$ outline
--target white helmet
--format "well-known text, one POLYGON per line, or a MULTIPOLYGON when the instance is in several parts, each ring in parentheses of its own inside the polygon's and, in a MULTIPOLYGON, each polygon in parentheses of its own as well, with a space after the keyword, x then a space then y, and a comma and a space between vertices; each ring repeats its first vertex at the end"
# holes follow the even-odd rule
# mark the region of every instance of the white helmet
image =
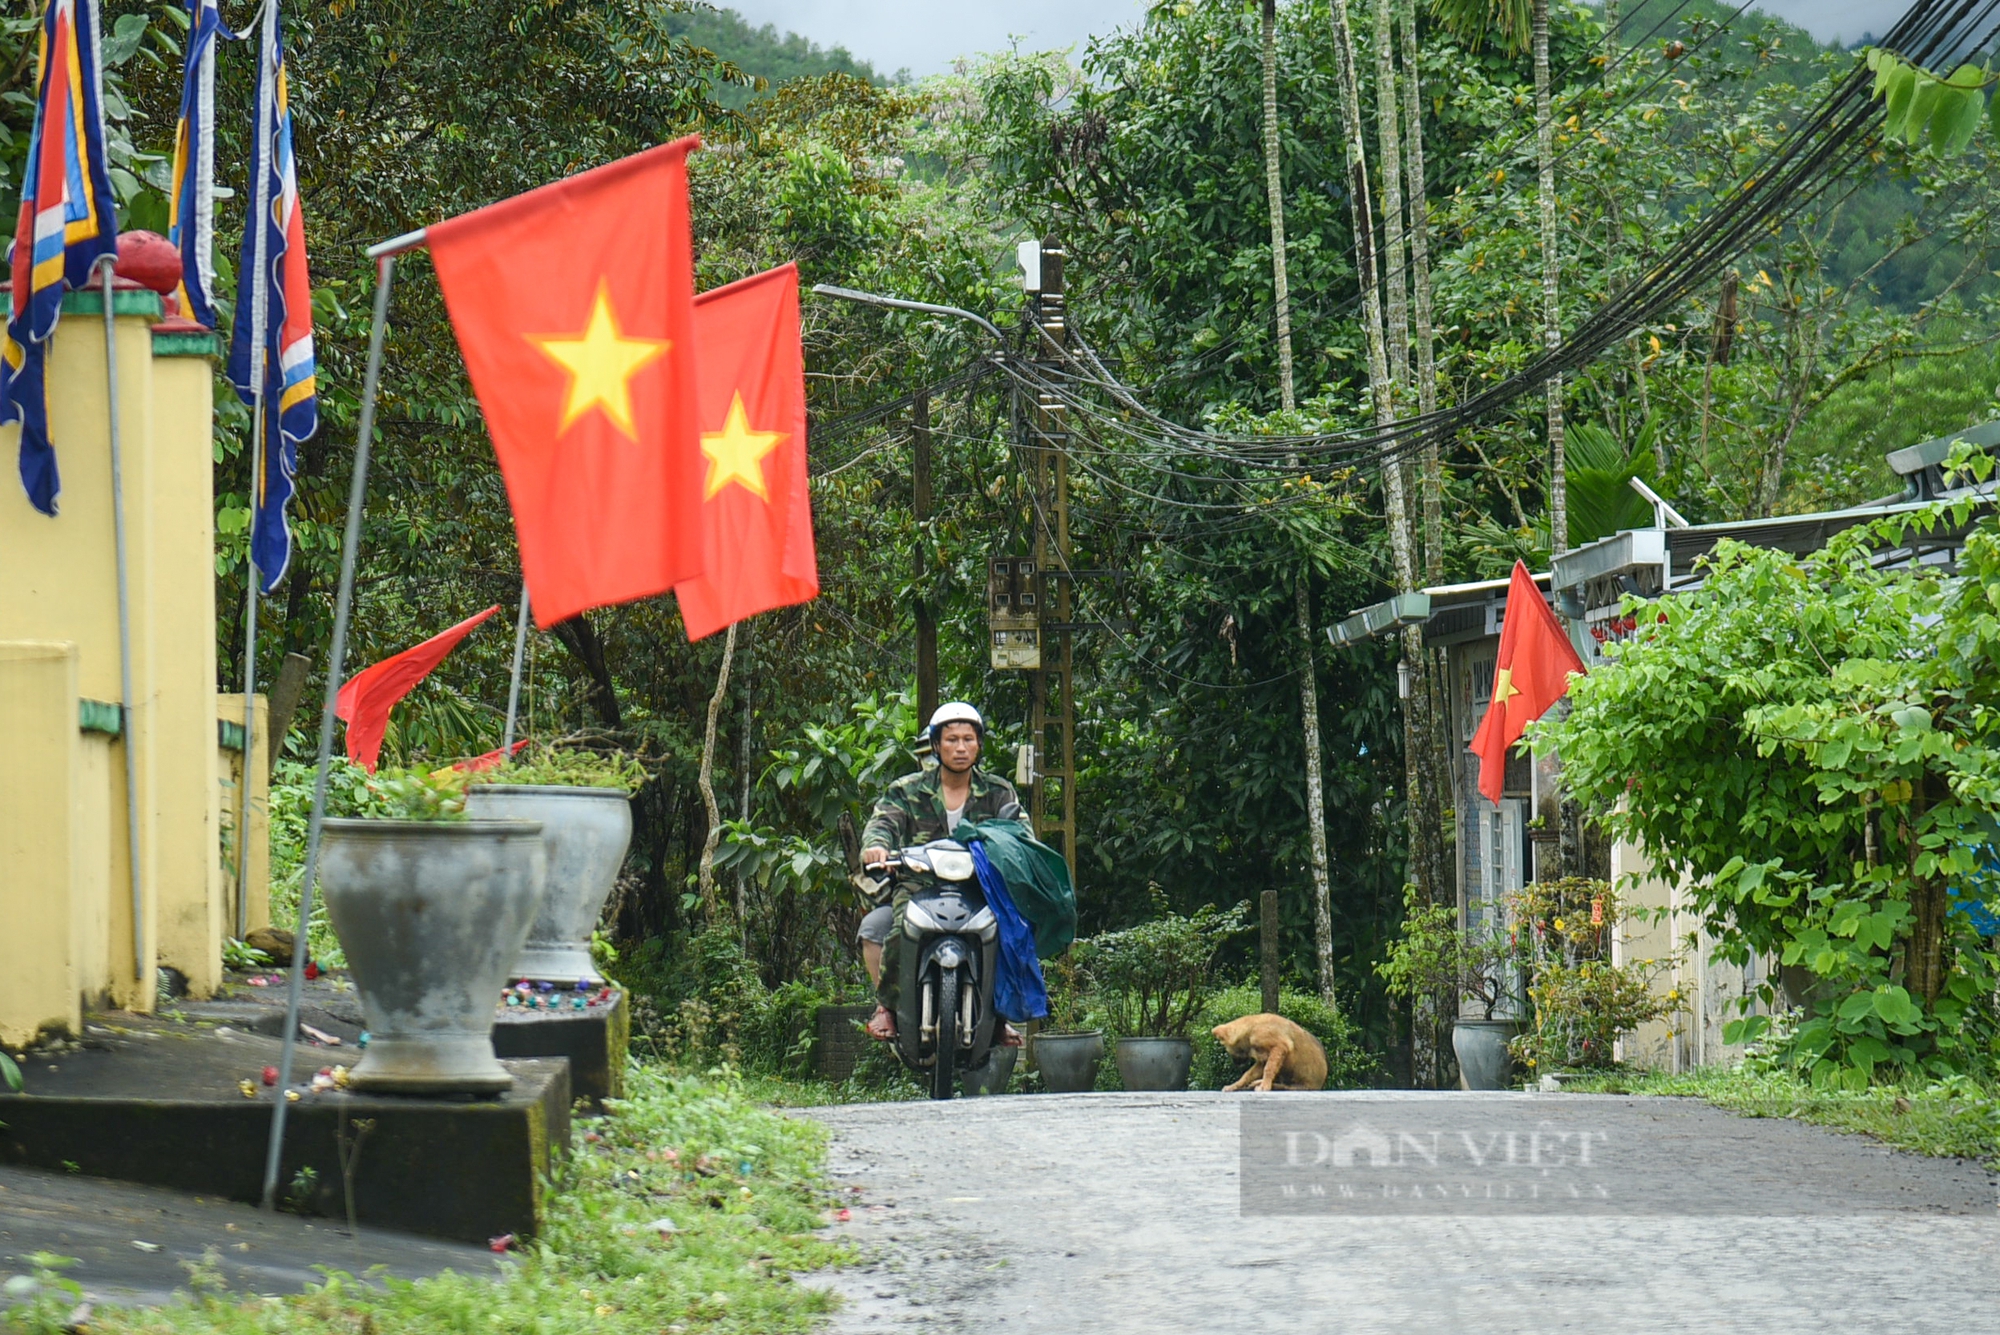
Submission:
POLYGON ((943 726, 952 723, 967 723, 973 726, 979 737, 983 740, 985 725, 982 715, 973 705, 963 702, 948 702, 938 707, 931 717, 926 732, 927 738, 935 745, 943 726))

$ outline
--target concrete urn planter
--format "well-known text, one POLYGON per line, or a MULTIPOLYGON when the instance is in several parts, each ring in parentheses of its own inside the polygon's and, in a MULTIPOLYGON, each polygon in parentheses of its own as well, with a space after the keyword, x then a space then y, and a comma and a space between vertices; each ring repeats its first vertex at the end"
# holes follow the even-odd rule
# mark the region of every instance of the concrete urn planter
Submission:
POLYGON ((1103 1032, 1094 1030, 1078 1033, 1037 1035, 1034 1045, 1035 1059, 1046 1089, 1053 1093, 1087 1092, 1094 1088, 1098 1066, 1104 1054, 1103 1032))
POLYGON ((344 948, 369 1030, 369 1042, 351 1076, 355 1090, 405 1094, 497 1094, 510 1088, 514 1078, 497 1062, 491 1039, 497 1000, 541 904, 546 882, 546 858, 539 824, 521 819, 448 822, 330 819, 325 822, 319 872, 332 925, 344 948))
POLYGON ((1479 1019, 1459 1018, 1453 1023, 1452 1044, 1460 1066, 1461 1088, 1474 1091, 1506 1089, 1512 1064, 1507 1045, 1520 1028, 1520 1021, 1508 1019, 1479 1019))
POLYGON ((1115 1060, 1124 1088, 1128 1091, 1178 1091, 1187 1089, 1190 1081, 1193 1051, 1192 1040, 1176 1037, 1122 1037, 1117 1040, 1115 1060))
POLYGON ((547 893, 523 948, 511 966, 511 977, 568 984, 603 981, 592 960, 589 940, 621 868, 632 834, 629 794, 620 788, 519 785, 475 785, 468 790, 467 813, 476 819, 520 819, 540 822, 547 855, 547 893))

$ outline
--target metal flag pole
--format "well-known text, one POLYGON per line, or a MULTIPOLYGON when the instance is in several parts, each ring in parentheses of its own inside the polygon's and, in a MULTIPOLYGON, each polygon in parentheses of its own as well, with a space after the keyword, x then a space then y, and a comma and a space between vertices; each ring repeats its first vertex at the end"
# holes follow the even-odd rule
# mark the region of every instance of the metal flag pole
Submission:
POLYGON ((524 575, 520 600, 513 657, 511 678, 501 756, 503 763, 512 759, 525 651, 529 622, 530 603, 527 583, 524 575))
MULTIPOLYGON (((250 215, 252 232, 250 370, 253 393, 252 459, 249 490, 251 515, 246 563, 246 598, 243 688, 243 743, 237 840, 235 936, 240 940, 247 932, 249 833, 255 738, 254 704, 260 572, 255 557, 255 541, 264 486, 267 421, 265 415, 268 330, 271 143, 276 113, 274 81, 268 77, 277 57, 271 37, 276 26, 265 21, 277 0, 268 0, 259 10, 259 96, 255 119, 257 146, 253 158, 255 174, 250 215)), ((303 936, 294 944, 294 959, 304 947, 303 936)))
POLYGON ((262 383, 260 379, 255 410, 250 491, 252 518, 250 529, 251 549, 246 552, 246 595, 242 733, 242 757, 237 830, 235 937, 241 941, 247 931, 251 797, 254 785, 252 766, 256 739, 254 704, 258 634, 258 605, 260 573, 254 554, 255 518, 264 469, 264 424, 262 383))
POLYGON ((127 532, 123 488, 118 367, 114 305, 114 256, 106 256, 100 266, 107 363, 107 385, 121 675, 121 726, 126 776, 127 833, 135 980, 144 984, 149 974, 145 945, 139 804, 140 800, 134 708, 133 659, 131 632, 127 532))
POLYGON ((327 795, 338 696, 341 687, 372 438, 394 264, 394 252, 380 253, 380 246, 370 253, 378 262, 378 278, 357 431, 357 439, 343 543, 340 576, 326 678, 325 695, 292 962, 289 972, 286 1020, 262 1188, 262 1203, 265 1209, 275 1209, 292 1067, 299 1028, 304 966, 327 795))

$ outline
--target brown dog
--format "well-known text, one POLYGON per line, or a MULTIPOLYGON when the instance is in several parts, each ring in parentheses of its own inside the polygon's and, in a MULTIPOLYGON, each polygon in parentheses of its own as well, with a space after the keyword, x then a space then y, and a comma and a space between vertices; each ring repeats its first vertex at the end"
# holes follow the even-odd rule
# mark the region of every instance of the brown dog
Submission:
POLYGON ((1225 1092, 1243 1089, 1256 1080, 1256 1089, 1318 1090, 1323 1088, 1327 1073, 1326 1057, 1321 1043, 1301 1026, 1277 1014, 1259 1012, 1212 1028, 1213 1034, 1234 1059, 1251 1061, 1251 1066, 1237 1081, 1225 1087, 1225 1092))

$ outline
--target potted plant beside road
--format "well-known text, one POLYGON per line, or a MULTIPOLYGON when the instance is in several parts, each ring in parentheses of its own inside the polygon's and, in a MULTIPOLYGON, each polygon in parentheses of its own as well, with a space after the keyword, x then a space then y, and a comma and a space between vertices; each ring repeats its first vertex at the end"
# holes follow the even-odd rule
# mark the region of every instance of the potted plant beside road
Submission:
POLYGON ((1470 1090, 1506 1089, 1510 1065, 1508 1043, 1520 1026, 1519 1020, 1495 1014, 1511 996, 1520 955, 1507 933, 1497 929, 1460 929, 1455 906, 1425 903, 1414 886, 1406 888, 1406 908, 1401 937, 1390 945, 1387 959, 1376 966, 1390 994, 1415 1001, 1421 998, 1447 998, 1459 1008, 1452 1029, 1453 1050, 1459 1061, 1462 1086, 1470 1090))
POLYGON ((537 914, 545 888, 546 858, 539 822, 520 819, 471 819, 466 811, 465 774, 447 769, 432 774, 387 770, 339 790, 339 817, 325 821, 318 869, 332 926, 341 943, 365 1014, 371 1040, 351 1078, 356 1089, 409 1094, 495 1094, 510 1088, 513 1077, 497 1062, 491 1040, 496 998, 537 914))
POLYGON ((1647 1023, 1669 1018, 1682 1008, 1679 990, 1659 991, 1655 982, 1674 965, 1671 958, 1613 963, 1611 945, 1615 928, 1627 915, 1618 894, 1605 881, 1574 877, 1527 885, 1513 896, 1509 907, 1525 938, 1533 1023, 1511 1041, 1510 1051, 1534 1076, 1614 1066, 1615 1044, 1647 1023))
POLYGON ((591 957, 590 937, 616 881, 631 839, 630 794, 647 778, 643 767, 629 757, 572 749, 546 748, 473 776, 466 809, 476 819, 525 819, 540 822, 547 855, 547 893, 525 943, 511 967, 511 977, 567 984, 603 982, 591 957))
POLYGON ((1245 929, 1246 904, 1225 911, 1207 906, 1188 916, 1167 912, 1131 928, 1101 935, 1082 943, 1083 963, 1098 988, 1117 1032, 1116 1063, 1126 1090, 1182 1090, 1188 1087, 1193 1055, 1191 1030, 1213 990, 1214 957, 1226 937, 1245 929))
POLYGON ((1049 1026, 1033 1038, 1033 1056, 1045 1089, 1053 1093, 1087 1092, 1094 1087, 1099 1064, 1104 1054, 1103 1030, 1084 1026, 1086 979, 1078 963, 1079 953, 1075 947, 1060 957, 1043 963, 1050 1001, 1049 1026))

